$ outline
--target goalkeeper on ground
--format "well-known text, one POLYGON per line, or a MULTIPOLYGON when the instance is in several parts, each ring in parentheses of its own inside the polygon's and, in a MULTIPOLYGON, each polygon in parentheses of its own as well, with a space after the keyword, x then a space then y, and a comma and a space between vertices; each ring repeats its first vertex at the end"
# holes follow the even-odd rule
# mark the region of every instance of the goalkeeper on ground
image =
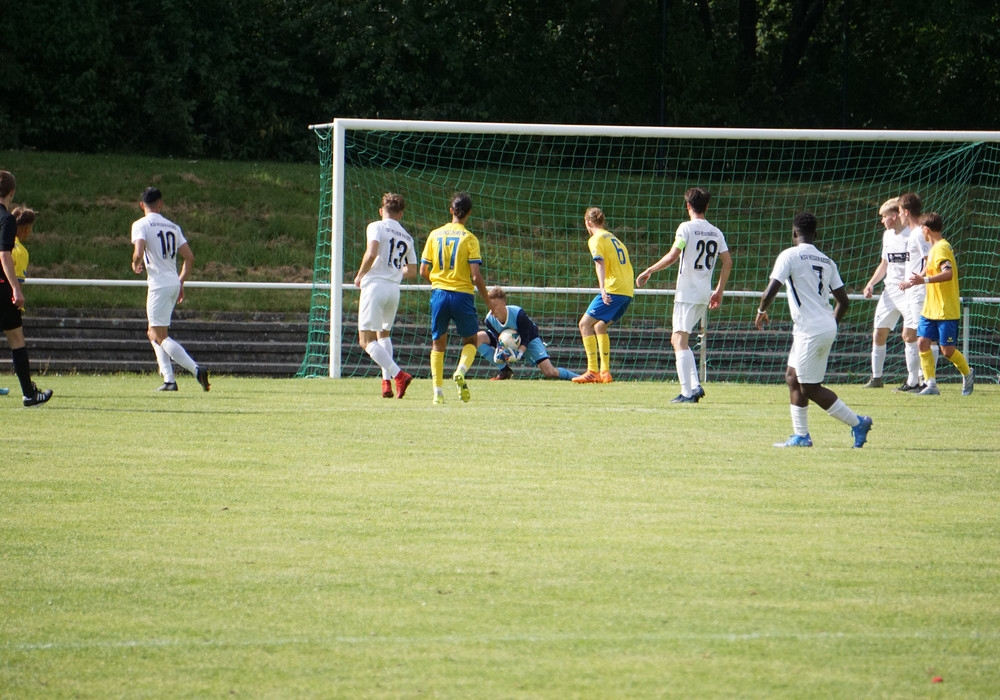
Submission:
POLYGON ((478 352, 484 359, 501 368, 493 380, 504 380, 512 378, 513 372, 508 363, 512 361, 516 362, 524 358, 534 363, 546 378, 566 380, 571 380, 578 375, 562 367, 556 368, 551 361, 538 331, 537 325, 522 308, 514 305, 508 305, 505 291, 497 285, 488 291, 489 300, 499 300, 502 305, 488 313, 484 321, 485 330, 479 331, 477 338, 478 352), (499 343, 499 335, 507 329, 516 331, 520 335, 521 345, 514 355, 499 343))

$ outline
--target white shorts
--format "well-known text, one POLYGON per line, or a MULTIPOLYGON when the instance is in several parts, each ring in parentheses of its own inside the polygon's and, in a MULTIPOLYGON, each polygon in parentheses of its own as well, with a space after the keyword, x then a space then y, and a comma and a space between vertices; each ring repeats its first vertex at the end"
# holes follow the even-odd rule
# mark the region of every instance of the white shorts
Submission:
POLYGON ((793 341, 788 360, 788 366, 794 368, 800 384, 821 384, 824 380, 829 356, 832 346, 837 334, 836 329, 816 335, 808 335, 793 331, 793 341))
POLYGON ((698 304, 683 302, 675 302, 673 309, 672 324, 672 332, 682 332, 690 335, 700 331, 700 324, 707 314, 708 304, 698 304))
POLYGON ((920 316, 922 315, 923 307, 926 295, 926 285, 918 285, 905 290, 905 297, 904 322, 905 327, 916 329, 918 328, 920 316), (912 317, 912 326, 907 322, 905 314, 907 311, 912 317))
POLYGON ((180 285, 157 288, 148 290, 146 309, 149 327, 170 327, 172 315, 180 290, 180 285))
POLYGON ((916 329, 916 325, 919 321, 919 312, 915 318, 912 313, 912 306, 908 300, 907 292, 892 287, 888 287, 883 290, 877 305, 874 320, 874 327, 894 330, 897 322, 902 319, 904 328, 916 329))
POLYGON ((372 283, 362 287, 359 302, 358 331, 391 331, 398 307, 400 295, 399 285, 391 283, 372 283))

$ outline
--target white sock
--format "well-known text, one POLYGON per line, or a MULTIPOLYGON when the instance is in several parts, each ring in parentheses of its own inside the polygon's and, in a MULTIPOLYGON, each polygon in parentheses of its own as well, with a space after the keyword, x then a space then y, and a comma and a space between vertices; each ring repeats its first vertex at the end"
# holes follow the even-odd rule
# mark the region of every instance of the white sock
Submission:
POLYGON ((931 349, 934 359, 936 365, 938 360, 940 356, 940 350, 939 345, 935 343, 931 345, 931 349))
POLYGON ((197 365, 182 346, 171 338, 168 337, 162 342, 161 347, 169 356, 172 360, 186 369, 192 374, 196 374, 197 370, 197 365))
POLYGON ((790 409, 793 431, 794 435, 805 436, 809 435, 808 424, 808 407, 801 407, 791 404, 790 409))
POLYGON ((828 415, 844 423, 850 427, 856 427, 860 422, 859 416, 841 400, 838 398, 834 404, 827 410, 828 415))
POLYGON ((689 348, 685 350, 675 351, 676 368, 681 388, 681 394, 687 397, 692 396, 694 391, 691 380, 692 371, 696 371, 693 353, 689 348))
POLYGON ((689 356, 690 376, 690 382, 692 389, 693 394, 700 386, 700 380, 698 374, 698 370, 695 356, 692 349, 690 347, 687 351, 689 356))
POLYGON ((920 360, 919 355, 918 344, 915 340, 913 343, 908 342, 904 344, 904 351, 908 375, 907 380, 907 384, 911 386, 917 386, 920 382, 920 360))
POLYGON ((883 374, 886 355, 886 345, 873 345, 871 356, 872 362, 872 374, 873 378, 881 378, 883 374))
MULTIPOLYGON (((386 351, 390 360, 394 362, 394 351, 391 337, 389 336, 377 339, 378 344, 386 351)), ((396 374, 386 370, 384 366, 382 369, 382 379, 392 379, 396 374)), ((396 372, 398 373, 399 369, 397 365, 396 372)))
POLYGON ((387 379, 395 376, 400 370, 390 355, 380 343, 376 341, 372 341, 365 348, 366 353, 382 368, 383 374, 383 378, 387 379))
POLYGON ((159 371, 165 383, 174 383, 175 379, 171 358, 160 345, 154 341, 150 341, 157 359, 159 371))

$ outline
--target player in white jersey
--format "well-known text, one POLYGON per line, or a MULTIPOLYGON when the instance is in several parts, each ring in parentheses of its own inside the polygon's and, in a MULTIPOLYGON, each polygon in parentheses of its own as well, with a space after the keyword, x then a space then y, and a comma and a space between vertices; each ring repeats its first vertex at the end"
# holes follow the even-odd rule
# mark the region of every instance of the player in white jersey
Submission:
POLYGON ((682 392, 670 403, 696 403, 706 394, 699 380, 694 354, 689 345, 689 336, 698 329, 708 310, 719 308, 732 266, 732 261, 723 232, 706 220, 705 215, 711 196, 709 192, 701 188, 691 188, 685 193, 684 198, 689 220, 679 225, 671 249, 659 260, 637 276, 636 287, 642 287, 654 272, 662 270, 679 261, 673 313, 671 342, 675 352, 676 368, 682 392), (712 277, 717 260, 723 262, 717 285, 712 288, 712 277))
POLYGON ((762 296, 754 324, 760 331, 768 321, 767 309, 784 284, 787 292, 788 303, 793 321, 793 341, 785 377, 790 394, 793 434, 786 442, 776 443, 775 447, 812 447, 808 427, 808 406, 811 399, 831 416, 851 427, 855 448, 862 448, 873 423, 872 418, 855 413, 831 390, 822 385, 831 348, 837 334, 837 327, 850 302, 835 263, 813 245, 817 230, 817 219, 810 212, 801 212, 793 218, 793 239, 796 245, 783 251, 777 258, 769 283, 762 296), (837 303, 832 310, 827 299, 831 293, 837 303))
POLYGON ((159 214, 163 204, 161 191, 153 186, 143 191, 139 201, 144 217, 134 222, 130 233, 133 245, 132 270, 140 275, 145 267, 147 275, 147 334, 156 355, 160 373, 164 381, 157 391, 177 391, 172 362, 177 363, 192 373, 206 393, 210 388, 207 369, 199 366, 179 343, 169 337, 168 332, 174 307, 184 299, 184 284, 193 267, 194 255, 179 226, 159 214), (176 258, 179 254, 183 261, 179 274, 177 270, 176 258))
POLYGON ((397 398, 402 398, 413 376, 402 370, 394 360, 391 334, 400 298, 400 284, 403 279, 415 279, 417 274, 417 261, 413 239, 401 224, 405 203, 401 194, 387 193, 382 196, 382 205, 379 210, 381 220, 369 223, 366 231, 367 247, 354 282, 361 290, 359 304, 359 345, 380 366, 382 373, 382 397, 393 398, 393 382, 395 385, 397 398))
MULTIPOLYGON (((908 235, 907 260, 904 279, 900 285, 910 279, 915 272, 923 277, 930 245, 925 239, 919 221, 922 210, 922 202, 916 193, 905 193, 898 198, 900 220, 908 235)), ((904 325, 903 336, 905 347, 908 375, 907 380, 896 390, 906 392, 921 391, 924 387, 921 377, 917 327, 926 295, 926 285, 904 288, 906 312, 915 319, 913 327, 904 325)), ((932 345, 933 358, 936 364, 939 353, 938 344, 932 345)))
POLYGON ((907 250, 909 233, 900 220, 898 200, 894 198, 884 202, 878 211, 884 228, 879 264, 863 291, 865 298, 872 298, 876 284, 884 280, 883 291, 879 298, 875 313, 871 359, 872 375, 863 388, 880 388, 884 386, 883 374, 888 336, 902 317, 903 324, 902 337, 905 343, 908 336, 907 329, 914 333, 920 316, 913 318, 911 306, 906 302, 906 293, 899 289, 899 284, 905 280, 906 263, 909 255, 907 250))

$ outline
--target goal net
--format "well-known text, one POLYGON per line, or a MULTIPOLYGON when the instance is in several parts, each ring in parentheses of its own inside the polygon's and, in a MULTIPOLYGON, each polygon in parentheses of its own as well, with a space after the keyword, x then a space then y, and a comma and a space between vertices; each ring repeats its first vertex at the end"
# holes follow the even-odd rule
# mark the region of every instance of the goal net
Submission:
MULTIPOLYGON (((505 287, 509 302, 523 307, 538 323, 554 364, 576 371, 585 370, 585 357, 576 324, 597 289, 583 218, 587 206, 602 207, 610 230, 627 246, 637 274, 669 251, 677 225, 687 218, 682 194, 694 185, 712 192, 707 218, 725 233, 734 264, 722 307, 709 313, 707 325, 691 342, 709 381, 782 382, 792 324, 783 298, 774 305, 771 324, 764 332, 753 329, 754 312, 778 252, 791 245, 792 215, 810 209, 820 220, 817 246, 837 262, 852 302, 830 359, 828 382, 863 381, 870 373, 871 336, 876 297, 866 300, 861 292, 879 263, 883 231, 877 210, 884 201, 906 192, 918 192, 925 212, 938 211, 957 256, 963 304, 960 346, 982 377, 996 378, 1000 351, 998 270, 1000 266, 1000 135, 991 133, 737 130, 338 120, 314 128, 320 151, 319 224, 308 345, 298 376, 377 376, 378 368, 356 344, 358 291, 352 283, 365 248, 365 225, 376 217, 383 192, 400 192, 407 202, 403 222, 421 249, 430 231, 449 221, 450 194, 464 190, 474 197, 469 227, 482 242, 486 283, 505 287)), ((655 274, 611 332, 612 370, 617 380, 675 380, 674 354, 669 341, 676 266, 655 274)), ((400 366, 420 377, 429 373, 429 287, 404 282, 393 340, 400 366)), ((887 382, 906 378, 899 326, 890 336, 885 372, 887 382)), ((485 376, 496 369, 479 360, 471 376, 485 376)), ((945 367, 940 381, 959 378, 945 367)))

